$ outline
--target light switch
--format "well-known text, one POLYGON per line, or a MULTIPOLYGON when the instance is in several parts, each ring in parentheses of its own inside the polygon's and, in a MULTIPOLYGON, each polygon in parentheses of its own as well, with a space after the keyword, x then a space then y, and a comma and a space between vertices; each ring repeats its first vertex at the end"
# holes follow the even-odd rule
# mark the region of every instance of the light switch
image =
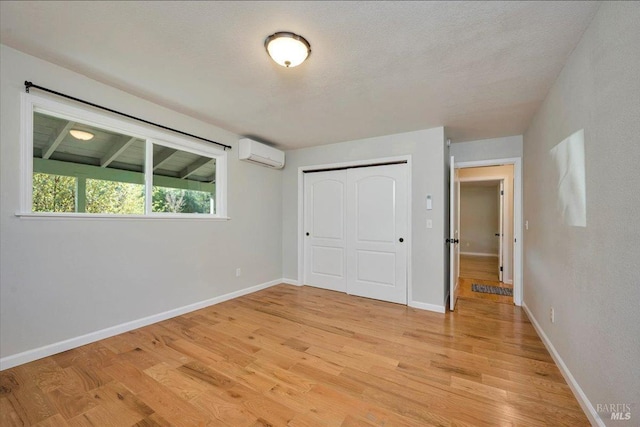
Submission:
POLYGON ((432 210, 432 199, 431 195, 427 195, 426 202, 426 209, 428 210, 432 210))
POLYGON ((427 228, 430 229, 433 227, 432 221, 433 220, 429 219, 427 221, 427 228))

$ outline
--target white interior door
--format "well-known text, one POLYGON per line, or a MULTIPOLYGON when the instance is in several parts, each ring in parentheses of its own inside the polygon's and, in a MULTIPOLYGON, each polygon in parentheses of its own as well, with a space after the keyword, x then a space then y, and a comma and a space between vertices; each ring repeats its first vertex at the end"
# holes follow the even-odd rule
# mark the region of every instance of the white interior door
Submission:
POLYGON ((460 188, 459 171, 455 167, 454 156, 450 156, 450 204, 449 209, 450 217, 450 233, 449 237, 450 263, 449 267, 450 299, 450 311, 454 310, 458 295, 459 286, 459 224, 460 220, 459 209, 460 204, 459 201, 460 188))
POLYGON ((347 173, 347 293, 386 301, 407 304, 407 247, 411 243, 408 234, 408 180, 406 164, 380 166, 349 169, 347 173))
POLYGON ((341 170, 304 174, 304 223, 305 237, 304 260, 305 284, 331 290, 346 292, 346 226, 345 222, 346 204, 346 170, 341 170))
POLYGON ((499 187, 499 229, 498 233, 499 241, 499 256, 498 269, 499 281, 503 283, 503 279, 504 241, 504 210, 505 206, 504 199, 504 180, 501 180, 499 187))

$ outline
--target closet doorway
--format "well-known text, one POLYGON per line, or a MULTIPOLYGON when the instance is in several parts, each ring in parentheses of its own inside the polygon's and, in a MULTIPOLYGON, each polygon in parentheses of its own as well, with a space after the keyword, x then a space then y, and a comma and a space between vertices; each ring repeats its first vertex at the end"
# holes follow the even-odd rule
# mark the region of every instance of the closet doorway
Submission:
POLYGON ((359 165, 304 171, 304 237, 304 284, 350 294, 403 304, 407 303, 408 248, 410 244, 409 225, 409 178, 407 161, 401 161, 390 164, 359 165))

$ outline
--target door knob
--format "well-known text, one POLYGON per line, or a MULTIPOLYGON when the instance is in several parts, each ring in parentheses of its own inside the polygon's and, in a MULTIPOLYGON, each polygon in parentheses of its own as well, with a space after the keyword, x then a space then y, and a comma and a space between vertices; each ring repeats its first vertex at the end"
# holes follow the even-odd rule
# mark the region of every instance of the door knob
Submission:
POLYGON ((306 236, 309 236, 309 232, 306 232, 306 236))
POLYGON ((402 238, 403 237, 399 238, 399 242, 403 242, 405 240, 402 238))

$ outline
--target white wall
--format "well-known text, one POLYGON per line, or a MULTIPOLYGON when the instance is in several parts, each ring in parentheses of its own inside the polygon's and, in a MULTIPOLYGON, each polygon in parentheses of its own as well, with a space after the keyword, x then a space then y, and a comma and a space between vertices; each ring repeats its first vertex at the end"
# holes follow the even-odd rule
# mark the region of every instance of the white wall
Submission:
POLYGON ((456 163, 462 162, 523 157, 523 139, 522 135, 513 136, 491 139, 481 140, 451 144, 450 152, 455 158, 456 163))
MULTIPOLYGON (((514 165, 503 165, 501 166, 491 166, 483 167, 463 168, 459 170, 459 176, 461 181, 486 180, 492 180, 499 179, 504 180, 504 202, 506 207, 504 221, 504 235, 505 249, 503 263, 503 281, 507 283, 513 283, 514 275, 514 245, 508 243, 514 241, 514 165)), ((465 248, 461 246, 460 250, 464 252, 465 248)))
POLYGON ((460 250, 462 254, 467 253, 499 256, 499 239, 495 235, 499 229, 499 188, 498 184, 492 186, 478 185, 471 183, 461 183, 460 192, 460 250))
POLYGON ((0 357, 5 357, 246 288, 282 277, 281 172, 237 161, 237 136, 221 129, 161 107, 2 45, 0 59, 1 132, 0 137, 1 187, 0 228, 0 357), (19 146, 20 94, 25 80, 179 129, 233 146, 229 154, 228 213, 232 220, 221 222, 204 220, 50 219, 21 219, 14 215, 19 209, 19 181, 20 167, 19 146), (235 267, 242 267, 242 276, 235 278, 235 267))
POLYGON ((443 127, 425 130, 359 140, 310 148, 287 151, 287 162, 283 177, 283 277, 298 280, 298 167, 305 166, 327 164, 412 154, 412 234, 411 238, 412 252, 413 301, 440 307, 444 305, 444 286, 446 273, 444 260, 445 242, 445 176, 443 161, 445 154, 443 127), (431 194, 433 199, 433 210, 426 211, 426 194, 431 194), (433 219, 433 229, 426 229, 426 219, 433 219))
POLYGON ((637 170, 640 156, 640 2, 603 2, 599 10, 553 86, 524 136, 524 215, 530 226, 524 237, 524 302, 593 406, 605 403, 632 404, 632 421, 611 422, 608 414, 601 414, 607 425, 637 425, 640 414, 640 225, 640 175, 637 170), (586 163, 586 227, 565 225, 558 207, 558 181, 550 150, 568 136, 584 128, 586 163), (551 306, 555 308, 556 322, 551 324, 548 313, 551 306))

